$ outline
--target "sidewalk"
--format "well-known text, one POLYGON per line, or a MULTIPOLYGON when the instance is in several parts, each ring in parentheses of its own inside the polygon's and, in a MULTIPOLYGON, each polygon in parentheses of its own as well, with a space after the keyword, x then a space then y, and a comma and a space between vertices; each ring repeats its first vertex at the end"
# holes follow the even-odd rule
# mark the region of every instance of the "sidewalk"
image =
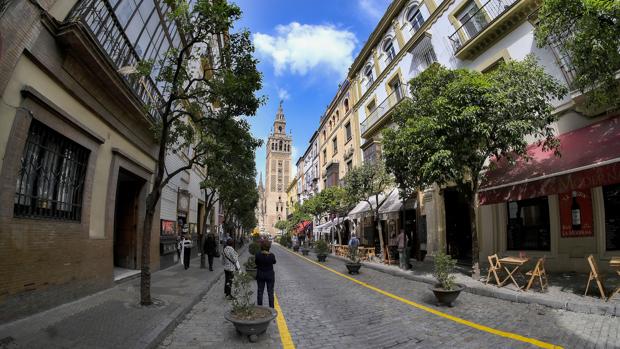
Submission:
MULTIPOLYGON (((572 311, 577 313, 620 316, 620 295, 607 302, 599 298, 598 288, 591 286, 588 296, 583 296, 587 280, 587 273, 584 278, 574 273, 554 274, 549 274, 549 286, 546 292, 542 293, 537 283, 527 292, 519 292, 513 284, 499 288, 493 284, 486 285, 484 281, 473 280, 471 276, 458 272, 454 274, 457 282, 466 286, 465 291, 473 294, 521 303, 538 304, 552 308, 572 311)), ((411 270, 405 271, 396 266, 392 266, 373 262, 361 262, 365 267, 408 279, 433 285, 437 282, 432 275, 433 267, 432 263, 415 261, 411 270)), ((605 285, 608 290, 620 283, 619 279, 610 277, 606 281, 605 285)), ((346 262, 346 258, 330 254, 329 258, 335 258, 346 262)), ((481 275, 486 278, 486 270, 482 270, 481 275)))
MULTIPOLYGON (((193 258, 190 263, 190 268, 186 271, 181 264, 152 274, 151 289, 154 305, 147 307, 139 306, 140 278, 133 279, 106 290, 78 300, 20 320, 0 326, 0 348, 151 348, 156 346, 178 323, 193 306, 198 303, 223 274, 221 262, 217 257, 214 262, 214 271, 200 268, 200 258, 193 258)), ((244 247, 241 255, 248 249, 244 247)))

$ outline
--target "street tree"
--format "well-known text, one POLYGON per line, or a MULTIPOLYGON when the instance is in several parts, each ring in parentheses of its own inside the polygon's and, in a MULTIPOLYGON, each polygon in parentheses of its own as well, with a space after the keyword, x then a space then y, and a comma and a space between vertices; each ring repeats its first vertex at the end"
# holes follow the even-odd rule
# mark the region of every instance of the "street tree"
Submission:
MULTIPOLYGON (((237 178, 255 172, 254 155, 256 150, 262 142, 254 138, 250 132, 248 123, 241 119, 229 118, 210 128, 210 132, 206 135, 204 140, 208 148, 202 159, 206 170, 201 186, 205 196, 205 210, 212 213, 215 206, 220 200, 219 191, 235 191, 237 178)), ((201 269, 205 266, 204 252, 201 256, 201 269)), ((206 223, 203 228, 203 239, 206 232, 206 223)), ((211 227, 211 231, 215 231, 215 227, 211 227)))
POLYGON ((381 253, 385 260, 387 256, 379 214, 379 208, 381 203, 380 196, 389 188, 392 183, 391 177, 387 172, 383 160, 376 160, 373 162, 366 162, 362 165, 354 168, 349 171, 343 179, 345 192, 350 202, 358 202, 365 201, 369 206, 373 214, 373 217, 379 237, 381 253))
POLYGON ((573 86, 583 92, 588 98, 587 104, 596 110, 605 107, 612 109, 620 106, 620 81, 617 76, 620 69, 620 2, 616 0, 544 0, 538 11, 539 22, 535 32, 537 42, 540 47, 557 45, 559 50, 570 59, 570 63, 575 71, 573 86))
POLYGON ((429 187, 435 183, 441 187, 454 185, 466 197, 469 204, 470 224, 474 278, 479 276, 479 247, 475 215, 477 207, 477 192, 480 184, 481 174, 487 167, 486 162, 491 156, 496 160, 506 158, 511 161, 520 156, 527 157, 526 151, 528 144, 526 136, 534 137, 545 150, 553 150, 558 154, 558 141, 554 136, 553 122, 558 119, 551 101, 563 97, 567 91, 564 86, 545 73, 531 55, 522 61, 510 61, 485 74, 466 69, 450 70, 438 64, 433 65, 409 82, 412 99, 404 101, 394 112, 396 128, 384 130, 384 154, 387 165, 402 185, 419 190, 429 187))
POLYGON ((254 114, 263 100, 254 93, 261 88, 261 75, 256 68, 257 62, 253 56, 254 48, 248 31, 233 31, 234 23, 242 16, 239 7, 222 0, 196 0, 192 8, 183 0, 170 0, 172 10, 168 18, 175 23, 183 39, 179 46, 170 48, 158 62, 146 61, 140 62, 137 70, 141 74, 150 76, 153 66, 160 67, 157 79, 158 86, 162 86, 161 96, 155 97, 147 108, 158 120, 152 128, 158 147, 155 171, 150 191, 147 195, 142 242, 140 302, 144 305, 152 304, 150 288, 151 278, 151 234, 157 206, 164 188, 172 178, 196 165, 203 166, 203 157, 209 149, 208 142, 202 142, 214 126, 208 127, 208 122, 215 125, 219 122, 254 114), (174 169, 166 169, 166 155, 182 151, 189 155, 184 165, 174 169), (202 68, 195 70, 196 64, 202 68))
MULTIPOLYGON (((346 214, 350 209, 352 205, 344 188, 337 186, 333 186, 323 190, 319 195, 320 200, 322 200, 322 206, 329 215, 332 221, 336 218, 346 214)), ((340 227, 334 227, 338 235, 338 240, 339 244, 342 244, 342 232, 340 227)))

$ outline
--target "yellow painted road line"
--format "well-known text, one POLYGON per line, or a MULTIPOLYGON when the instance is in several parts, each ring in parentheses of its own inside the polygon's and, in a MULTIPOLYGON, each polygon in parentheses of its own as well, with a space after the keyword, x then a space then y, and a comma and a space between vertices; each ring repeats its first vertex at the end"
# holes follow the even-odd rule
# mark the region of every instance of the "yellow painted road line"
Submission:
POLYGON ((278 312, 276 320, 283 348, 286 349, 296 349, 293 342, 285 319, 282 311, 278 302, 278 298, 274 295, 274 301, 275 310, 278 312))
POLYGON ((561 349, 562 347, 535 339, 509 332, 499 330, 463 319, 437 310, 390 293, 371 285, 358 280, 312 260, 285 249, 288 252, 294 255, 342 277, 390 298, 394 299, 419 309, 463 325, 482 331, 503 337, 531 344, 543 348, 552 348, 561 349))

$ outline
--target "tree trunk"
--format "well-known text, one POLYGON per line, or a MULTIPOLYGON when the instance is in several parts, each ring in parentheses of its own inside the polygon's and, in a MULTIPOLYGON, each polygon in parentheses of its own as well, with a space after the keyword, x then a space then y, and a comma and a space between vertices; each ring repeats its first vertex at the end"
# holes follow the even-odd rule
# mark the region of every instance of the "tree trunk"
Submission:
POLYGON ((375 218, 377 229, 379 236, 380 248, 382 259, 385 260, 387 259, 389 264, 389 253, 385 248, 385 244, 383 238, 381 223, 378 213, 375 213, 375 218))
POLYGON ((200 269, 205 269, 206 267, 206 261, 204 247, 205 240, 206 236, 207 226, 206 222, 207 218, 207 215, 205 215, 205 222, 203 222, 202 230, 201 234, 200 245, 201 256, 200 257, 200 269))
POLYGON ((476 280, 480 279, 479 252, 479 245, 477 228, 476 219, 477 197, 477 187, 475 184, 472 191, 469 196, 469 202, 470 226, 472 238, 472 278, 476 280))
POLYGON ((152 225, 155 213, 156 205, 161 194, 160 190, 156 189, 147 196, 147 202, 143 228, 142 244, 141 267, 140 299, 141 305, 151 305, 152 303, 150 288, 151 282, 150 259, 150 249, 152 225))

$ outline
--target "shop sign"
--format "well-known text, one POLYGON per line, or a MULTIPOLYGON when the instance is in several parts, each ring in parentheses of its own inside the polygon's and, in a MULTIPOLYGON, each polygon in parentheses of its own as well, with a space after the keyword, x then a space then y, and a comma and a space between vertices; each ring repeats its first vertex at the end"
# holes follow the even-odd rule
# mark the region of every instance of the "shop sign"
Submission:
POLYGON ((559 194, 561 233, 561 237, 586 237, 593 236, 593 224, 592 201, 590 190, 576 190, 559 194))
POLYGON ((175 221, 165 220, 161 220, 161 235, 174 235, 175 233, 176 223, 175 221))

